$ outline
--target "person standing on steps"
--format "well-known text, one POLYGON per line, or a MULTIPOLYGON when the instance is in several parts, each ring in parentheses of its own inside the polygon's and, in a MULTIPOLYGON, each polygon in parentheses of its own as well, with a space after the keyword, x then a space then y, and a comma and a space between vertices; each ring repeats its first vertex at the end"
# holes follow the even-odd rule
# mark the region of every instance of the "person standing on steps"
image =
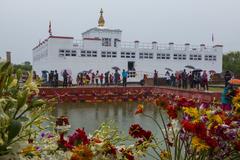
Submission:
POLYGON ((126 87, 127 85, 127 81, 128 73, 124 70, 126 69, 123 69, 122 74, 123 82, 123 86, 126 87))

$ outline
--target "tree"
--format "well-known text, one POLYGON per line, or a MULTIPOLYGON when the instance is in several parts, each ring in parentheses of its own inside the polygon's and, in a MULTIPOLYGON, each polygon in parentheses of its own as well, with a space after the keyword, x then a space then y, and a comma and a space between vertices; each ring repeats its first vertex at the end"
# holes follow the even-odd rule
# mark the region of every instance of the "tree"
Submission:
POLYGON ((235 52, 230 52, 224 55, 223 56, 223 70, 226 71, 228 70, 233 72, 236 75, 240 75, 240 51, 233 51, 235 52))
POLYGON ((14 66, 13 66, 15 71, 19 69, 20 69, 24 72, 30 72, 32 70, 32 66, 30 62, 28 61, 25 62, 21 64, 14 64, 14 66))

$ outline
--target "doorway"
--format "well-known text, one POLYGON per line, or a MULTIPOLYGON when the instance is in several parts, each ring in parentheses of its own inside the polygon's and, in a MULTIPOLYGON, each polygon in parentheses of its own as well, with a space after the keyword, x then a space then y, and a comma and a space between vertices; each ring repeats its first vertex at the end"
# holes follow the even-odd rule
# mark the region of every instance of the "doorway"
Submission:
POLYGON ((135 62, 133 61, 128 61, 128 71, 135 71, 135 62))

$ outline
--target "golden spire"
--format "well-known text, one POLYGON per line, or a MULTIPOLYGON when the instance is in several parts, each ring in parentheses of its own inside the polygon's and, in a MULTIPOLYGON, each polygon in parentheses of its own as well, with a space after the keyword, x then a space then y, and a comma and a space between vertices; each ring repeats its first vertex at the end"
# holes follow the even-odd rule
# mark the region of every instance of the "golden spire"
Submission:
POLYGON ((100 27, 104 27, 105 21, 103 17, 103 10, 101 8, 100 15, 98 22, 98 26, 100 27))

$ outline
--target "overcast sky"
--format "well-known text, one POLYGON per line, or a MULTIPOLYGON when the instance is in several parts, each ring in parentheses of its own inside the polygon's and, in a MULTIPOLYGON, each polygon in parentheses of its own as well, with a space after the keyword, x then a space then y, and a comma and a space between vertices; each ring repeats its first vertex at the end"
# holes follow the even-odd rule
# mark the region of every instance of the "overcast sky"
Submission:
POLYGON ((224 52, 240 50, 240 0, 0 0, 0 56, 5 57, 5 51, 12 51, 12 59, 14 63, 20 63, 26 61, 32 61, 32 49, 40 40, 44 40, 48 35, 48 24, 50 19, 52 22, 52 29, 53 35, 64 36, 72 36, 78 39, 81 39, 81 33, 93 27, 96 27, 100 9, 103 8, 106 27, 114 29, 121 29, 123 32, 122 41, 131 41, 138 40, 142 42, 149 42, 156 41, 163 43, 173 42, 179 44, 189 43, 198 45, 202 43, 211 45, 212 33, 214 33, 214 37, 215 43, 224 45, 224 52))

